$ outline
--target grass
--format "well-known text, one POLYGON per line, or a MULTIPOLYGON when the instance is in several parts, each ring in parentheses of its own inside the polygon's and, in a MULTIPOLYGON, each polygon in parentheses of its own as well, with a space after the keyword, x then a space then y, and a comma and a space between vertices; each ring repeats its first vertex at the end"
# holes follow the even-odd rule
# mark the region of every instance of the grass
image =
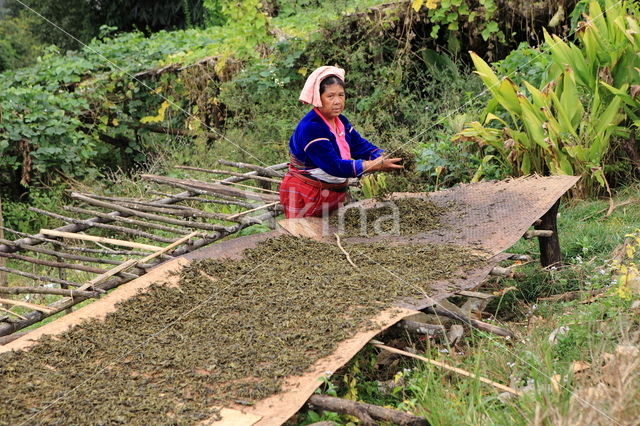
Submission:
MULTIPOLYGON (((333 391, 336 395, 410 411, 425 417, 433 425, 475 424, 635 424, 640 415, 639 307, 632 304, 640 298, 639 289, 621 292, 611 260, 620 255, 625 236, 637 232, 640 221, 640 205, 633 203, 615 209, 610 216, 605 216, 609 205, 606 200, 567 201, 561 206, 558 224, 565 265, 545 271, 536 263, 518 266, 520 277, 516 279, 494 279, 483 284, 480 291, 491 292, 511 286, 515 288, 486 309, 519 337, 512 342, 487 333, 466 329, 463 343, 452 349, 445 340, 418 340, 413 336, 390 332, 378 338, 398 347, 411 346, 426 356, 525 391, 521 398, 509 398, 477 380, 462 377, 418 361, 403 359, 388 360, 388 355, 367 347, 341 371, 332 377, 333 391), (593 290, 602 289, 602 294, 592 299, 590 294, 569 302, 538 301, 537 298, 574 290, 593 290), (574 373, 575 363, 585 363, 586 369, 574 373), (549 337, 560 329, 554 340, 549 337)), ((538 259, 537 242, 521 240, 512 248, 511 252, 531 254, 538 259)), ((325 419, 322 413, 300 413, 296 422, 302 424, 325 419)), ((632 198, 639 188, 633 185, 615 197, 616 204, 632 198)), ((349 424, 353 419, 327 414, 327 419, 339 424, 349 424)), ((636 263, 640 259, 636 256, 626 262, 636 263)))

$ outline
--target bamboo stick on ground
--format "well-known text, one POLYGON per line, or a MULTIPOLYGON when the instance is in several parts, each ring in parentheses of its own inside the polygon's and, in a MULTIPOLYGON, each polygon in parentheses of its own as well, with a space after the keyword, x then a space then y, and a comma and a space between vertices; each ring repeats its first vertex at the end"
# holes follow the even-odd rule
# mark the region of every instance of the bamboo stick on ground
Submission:
POLYGON ((89 225, 93 227, 99 228, 136 236, 160 242, 170 243, 176 240, 150 233, 125 227, 114 225, 98 223, 92 223, 85 220, 68 217, 61 215, 36 208, 29 207, 29 210, 51 217, 56 218, 68 223, 81 224, 89 225))
POLYGON ((468 377, 476 379, 480 381, 504 392, 507 392, 520 397, 523 393, 515 389, 470 372, 466 370, 451 366, 445 363, 437 361, 405 351, 388 346, 385 345, 378 341, 372 340, 371 342, 374 347, 393 353, 417 359, 422 361, 456 373, 468 377))
POLYGON ((226 230, 226 227, 219 225, 214 225, 206 223, 193 221, 189 221, 171 218, 149 213, 142 212, 137 210, 131 209, 114 204, 93 199, 89 197, 76 193, 71 193, 71 197, 100 207, 112 209, 130 215, 158 221, 175 225, 184 226, 192 228, 203 229, 213 231, 219 231, 226 230))
POLYGON ((0 270, 7 273, 21 276, 32 279, 38 281, 49 283, 53 283, 75 287, 81 286, 81 284, 64 280, 58 278, 42 276, 37 275, 5 267, 0 267, 0 270))
POLYGON ((377 425, 379 421, 389 422, 394 425, 411 426, 428 426, 429 424, 426 419, 399 410, 382 407, 376 405, 365 403, 324 395, 314 394, 309 398, 308 402, 313 406, 322 410, 334 412, 354 416, 361 420, 365 425, 377 425))
POLYGON ((94 236, 83 234, 72 233, 46 229, 41 229, 40 232, 45 235, 54 236, 71 239, 97 242, 133 248, 150 251, 156 251, 162 248, 161 247, 145 244, 103 237, 94 236))
POLYGON ((175 166, 175 168, 187 170, 191 170, 214 174, 221 174, 234 176, 241 177, 245 177, 256 180, 278 184, 280 184, 281 180, 271 178, 262 176, 256 174, 252 176, 248 176, 244 173, 235 172, 226 170, 213 169, 209 169, 189 166, 175 166))
POLYGON ((104 293, 104 291, 89 291, 81 290, 39 287, 11 286, 13 287, 0 287, 0 294, 48 294, 74 297, 73 296, 88 298, 93 298, 99 296, 100 293, 104 293))
POLYGON ((27 308, 39 311, 45 313, 54 313, 55 310, 46 306, 39 305, 26 302, 9 299, 0 298, 0 303, 5 303, 3 304, 18 306, 27 308))

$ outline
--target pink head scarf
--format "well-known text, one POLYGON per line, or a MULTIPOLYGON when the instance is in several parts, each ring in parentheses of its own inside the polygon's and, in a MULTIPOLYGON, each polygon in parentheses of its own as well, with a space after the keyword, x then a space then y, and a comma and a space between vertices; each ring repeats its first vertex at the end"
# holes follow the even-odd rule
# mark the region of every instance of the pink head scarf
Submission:
POLYGON ((335 76, 344 81, 345 75, 344 69, 332 66, 322 66, 313 71, 308 77, 298 99, 304 103, 313 105, 315 107, 322 107, 322 104, 320 94, 320 84, 322 80, 329 76, 335 76))

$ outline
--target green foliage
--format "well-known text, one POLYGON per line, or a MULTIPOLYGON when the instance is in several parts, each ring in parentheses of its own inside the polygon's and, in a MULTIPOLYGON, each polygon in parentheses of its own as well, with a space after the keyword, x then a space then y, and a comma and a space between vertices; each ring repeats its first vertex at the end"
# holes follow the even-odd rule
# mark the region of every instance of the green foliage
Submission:
POLYGON ((9 17, 4 19, 0 19, 0 72, 10 69, 22 67, 34 63, 37 57, 42 52, 43 46, 29 28, 33 18, 23 13, 16 17, 9 17))
POLYGON ((498 6, 496 0, 481 0, 477 1, 467 0, 412 0, 412 7, 417 12, 424 6, 427 10, 427 17, 432 26, 430 35, 433 39, 437 39, 443 30, 446 35, 448 47, 451 52, 458 53, 461 47, 460 34, 462 25, 466 27, 470 25, 478 30, 484 42, 490 40, 505 44, 505 35, 499 26, 499 22, 495 19, 498 6))
POLYGON ((171 29, 181 29, 202 24, 204 17, 204 11, 202 0, 143 2, 131 0, 71 0, 62 2, 53 0, 35 0, 24 2, 28 7, 14 0, 8 0, 7 5, 14 16, 21 14, 34 18, 38 15, 43 16, 30 20, 30 30, 44 44, 54 44, 63 49, 79 49, 99 34, 99 28, 103 25, 115 27, 122 31, 139 30, 148 33, 171 29))
POLYGON ((479 56, 471 54, 478 73, 492 95, 483 124, 475 122, 458 134, 457 140, 472 140, 494 148, 498 155, 494 157, 517 174, 577 174, 583 177, 579 185, 578 195, 593 194, 596 183, 609 190, 604 172, 604 168, 612 137, 625 133, 619 126, 626 119, 621 112, 622 98, 609 93, 617 91, 624 93, 640 82, 636 68, 640 65, 638 39, 632 30, 638 26, 635 19, 630 15, 624 2, 613 5, 606 1, 607 10, 604 14, 595 0, 590 5, 589 20, 582 23, 578 31, 579 45, 567 42, 545 32, 546 50, 550 53, 551 63, 548 67, 548 81, 541 81, 539 88, 523 79, 523 89, 508 78, 499 79, 487 64, 479 56))

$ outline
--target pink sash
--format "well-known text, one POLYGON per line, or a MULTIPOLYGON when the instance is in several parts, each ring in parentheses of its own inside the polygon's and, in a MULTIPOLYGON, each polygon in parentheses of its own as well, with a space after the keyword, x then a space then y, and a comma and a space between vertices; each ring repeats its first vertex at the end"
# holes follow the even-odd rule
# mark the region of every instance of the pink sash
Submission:
POLYGON ((333 131, 331 126, 328 121, 317 108, 314 108, 315 111, 329 128, 332 133, 336 138, 337 143, 342 160, 350 160, 351 158, 350 148, 346 140, 346 136, 344 124, 342 122, 339 117, 335 117, 334 122, 336 127, 337 133, 333 131))

